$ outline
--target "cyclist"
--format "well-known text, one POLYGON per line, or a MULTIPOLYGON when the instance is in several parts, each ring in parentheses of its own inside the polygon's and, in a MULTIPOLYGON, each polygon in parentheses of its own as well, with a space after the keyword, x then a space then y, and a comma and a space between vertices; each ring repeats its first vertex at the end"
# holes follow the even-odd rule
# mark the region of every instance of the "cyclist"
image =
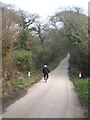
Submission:
POLYGON ((48 74, 49 72, 49 68, 48 70, 47 65, 44 65, 43 71, 44 75, 44 78, 45 82, 46 82, 49 76, 48 74))

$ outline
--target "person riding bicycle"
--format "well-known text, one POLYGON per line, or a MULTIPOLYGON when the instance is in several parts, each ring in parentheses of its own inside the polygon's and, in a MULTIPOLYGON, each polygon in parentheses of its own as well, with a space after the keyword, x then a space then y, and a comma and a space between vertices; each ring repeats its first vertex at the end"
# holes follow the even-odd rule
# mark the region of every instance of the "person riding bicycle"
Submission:
POLYGON ((47 67, 47 65, 44 65, 43 71, 44 75, 44 81, 46 78, 46 76, 48 80, 49 74, 48 76, 49 70, 47 67))

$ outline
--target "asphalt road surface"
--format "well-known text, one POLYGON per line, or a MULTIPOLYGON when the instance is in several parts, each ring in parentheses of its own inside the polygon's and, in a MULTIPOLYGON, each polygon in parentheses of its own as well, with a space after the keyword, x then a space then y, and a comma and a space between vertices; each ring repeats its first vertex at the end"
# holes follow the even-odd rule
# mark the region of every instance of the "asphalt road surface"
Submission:
POLYGON ((73 83, 71 82, 69 78, 68 71, 69 61, 70 55, 68 54, 61 62, 58 66, 59 67, 55 68, 52 72, 50 72, 48 81, 49 82, 45 83, 44 79, 43 79, 28 90, 28 92, 25 96, 14 103, 8 107, 4 113, 3 113, 2 117, 5 118, 85 118, 84 111, 83 107, 80 104, 80 102, 77 94, 74 89, 73 83))

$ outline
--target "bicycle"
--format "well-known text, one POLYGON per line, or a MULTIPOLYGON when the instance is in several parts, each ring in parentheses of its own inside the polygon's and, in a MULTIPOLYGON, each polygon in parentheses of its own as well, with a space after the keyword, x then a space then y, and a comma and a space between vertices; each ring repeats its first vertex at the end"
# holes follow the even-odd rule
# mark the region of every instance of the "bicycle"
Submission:
POLYGON ((48 76, 48 75, 47 73, 44 77, 45 82, 47 82, 48 76))

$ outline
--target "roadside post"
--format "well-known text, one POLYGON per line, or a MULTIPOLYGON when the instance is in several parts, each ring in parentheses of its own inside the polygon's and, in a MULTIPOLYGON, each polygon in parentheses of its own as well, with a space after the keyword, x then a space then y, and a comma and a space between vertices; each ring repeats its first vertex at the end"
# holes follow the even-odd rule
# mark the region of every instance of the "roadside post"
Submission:
POLYGON ((79 73, 79 77, 81 80, 82 75, 80 71, 79 73))
POLYGON ((30 70, 28 73, 28 77, 30 77, 30 70))

